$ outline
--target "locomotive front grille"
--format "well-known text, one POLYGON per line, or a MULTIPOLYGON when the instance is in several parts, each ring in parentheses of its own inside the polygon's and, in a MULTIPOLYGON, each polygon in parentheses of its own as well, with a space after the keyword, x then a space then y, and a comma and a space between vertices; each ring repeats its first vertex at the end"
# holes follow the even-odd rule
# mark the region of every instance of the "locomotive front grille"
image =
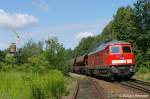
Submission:
POLYGON ((116 74, 127 74, 131 72, 130 68, 134 66, 124 66, 114 67, 113 65, 112 70, 112 72, 116 74))
POLYGON ((130 73, 134 73, 135 72, 135 68, 136 68, 133 64, 132 66, 128 66, 120 67, 119 68, 121 74, 127 73, 126 74, 130 73))

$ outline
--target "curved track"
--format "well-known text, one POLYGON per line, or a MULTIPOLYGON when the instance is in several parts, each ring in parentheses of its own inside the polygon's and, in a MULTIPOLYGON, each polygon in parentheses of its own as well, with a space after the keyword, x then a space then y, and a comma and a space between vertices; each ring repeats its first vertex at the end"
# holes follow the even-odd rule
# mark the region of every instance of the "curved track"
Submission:
POLYGON ((145 82, 140 80, 134 80, 136 79, 127 81, 119 82, 119 84, 129 87, 134 88, 134 89, 142 91, 146 93, 150 94, 150 83, 149 82, 145 82))

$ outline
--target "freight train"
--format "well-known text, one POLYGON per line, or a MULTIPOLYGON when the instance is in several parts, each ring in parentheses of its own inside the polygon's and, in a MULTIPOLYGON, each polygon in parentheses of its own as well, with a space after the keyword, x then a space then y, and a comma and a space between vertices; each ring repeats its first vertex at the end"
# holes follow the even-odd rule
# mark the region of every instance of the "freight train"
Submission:
POLYGON ((99 45, 96 49, 85 55, 73 58, 71 61, 72 67, 72 71, 76 73, 80 73, 89 75, 100 76, 106 77, 112 79, 110 80, 115 80, 115 78, 130 78, 135 72, 136 71, 134 59, 135 57, 134 53, 133 53, 131 44, 127 42, 115 40, 112 40, 105 42, 99 45))

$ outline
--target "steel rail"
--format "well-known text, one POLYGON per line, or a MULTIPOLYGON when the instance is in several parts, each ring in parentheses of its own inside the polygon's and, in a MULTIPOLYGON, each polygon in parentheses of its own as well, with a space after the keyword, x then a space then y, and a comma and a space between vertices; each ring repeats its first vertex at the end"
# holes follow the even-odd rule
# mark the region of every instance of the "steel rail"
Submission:
POLYGON ((72 99, 76 99, 78 94, 80 84, 80 80, 77 80, 77 84, 74 92, 73 97, 72 99))
POLYGON ((147 82, 139 80, 136 80, 133 82, 137 83, 148 86, 150 87, 150 82, 147 82))
POLYGON ((143 85, 145 86, 145 84, 141 84, 140 85, 136 82, 132 81, 134 82, 119 82, 119 84, 124 85, 128 87, 129 87, 142 91, 147 93, 150 94, 150 85, 149 87, 143 87, 143 85))

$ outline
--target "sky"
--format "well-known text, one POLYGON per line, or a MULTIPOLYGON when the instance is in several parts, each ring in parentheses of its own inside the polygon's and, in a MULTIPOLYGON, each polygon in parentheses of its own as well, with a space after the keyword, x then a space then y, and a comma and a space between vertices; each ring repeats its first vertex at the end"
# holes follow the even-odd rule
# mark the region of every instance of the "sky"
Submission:
POLYGON ((133 5, 133 3, 137 0, 1 0, 0 7, 0 49, 4 49, 8 47, 12 42, 17 42, 17 46, 20 47, 24 45, 27 41, 31 39, 36 42, 41 41, 48 39, 48 37, 57 37, 59 41, 59 42, 63 44, 65 48, 70 48, 72 49, 76 47, 82 38, 90 36, 94 36, 100 34, 103 29, 113 17, 115 14, 118 8, 122 6, 133 5), (17 35, 13 32, 17 32, 20 38, 21 39, 17 40, 17 35))

